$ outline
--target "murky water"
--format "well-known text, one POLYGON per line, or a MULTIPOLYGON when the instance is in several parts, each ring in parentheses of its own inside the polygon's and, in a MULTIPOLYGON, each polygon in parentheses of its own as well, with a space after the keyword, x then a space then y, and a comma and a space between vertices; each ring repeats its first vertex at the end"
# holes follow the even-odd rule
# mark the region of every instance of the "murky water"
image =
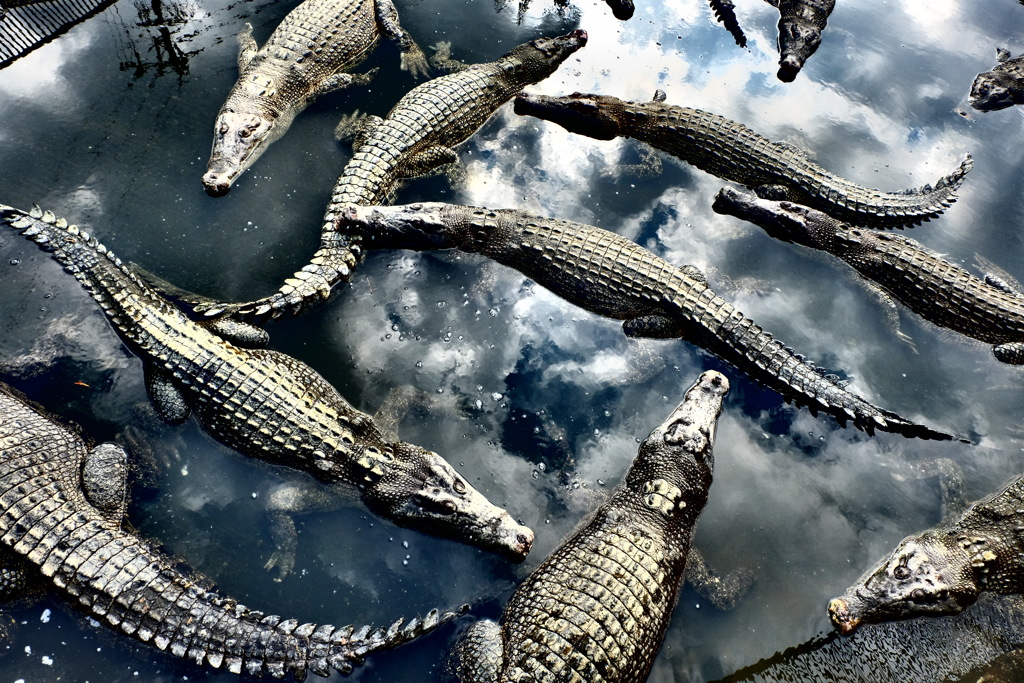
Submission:
MULTIPOLYGON (((758 582, 735 610, 721 613, 686 587, 651 678, 654 682, 717 679, 829 630, 824 605, 903 536, 939 521, 939 491, 932 458, 950 458, 962 466, 967 496, 977 499, 1024 469, 1024 370, 996 363, 989 348, 903 314, 899 323, 914 345, 895 338, 877 301, 845 266, 773 240, 754 226, 714 214, 709 207, 721 181, 668 160, 661 175, 642 179, 616 170, 640 160, 639 145, 577 138, 505 108, 460 151, 468 172, 466 187, 453 191, 442 177, 410 182, 399 197, 519 208, 587 222, 627 235, 673 262, 703 268, 715 290, 796 350, 852 381, 852 389, 889 410, 973 438, 977 445, 924 443, 885 434, 872 438, 792 407, 684 341, 627 341, 617 324, 573 308, 509 270, 469 255, 374 253, 334 301, 301 318, 270 324, 274 347, 310 362, 360 408, 373 413, 392 388, 411 383, 431 398, 401 423, 402 437, 441 452, 491 498, 538 532, 534 553, 521 567, 464 546, 392 527, 357 507, 301 516, 297 571, 278 584, 262 567, 273 549, 262 504, 292 473, 254 464, 215 443, 194 424, 164 428, 146 410, 141 368, 74 280, 21 237, 0 233, 0 376, 101 439, 130 438, 138 461, 130 521, 245 603, 268 612, 333 623, 378 622, 470 601, 477 616, 496 616, 510 591, 620 478, 642 438, 661 421, 699 371, 712 366, 728 373, 733 385, 719 429, 714 487, 695 539, 716 569, 751 568, 758 582)), ((457 58, 485 62, 531 37, 585 27, 591 42, 536 91, 553 94, 582 90, 644 100, 661 87, 673 103, 705 108, 807 149, 828 169, 867 185, 893 190, 933 182, 970 150, 977 161, 953 209, 911 235, 964 266, 984 258, 1024 281, 1023 110, 959 117, 972 77, 994 65, 996 46, 1020 52, 1024 7, 1012 0, 909 2, 841 0, 820 49, 793 85, 776 81, 775 10, 760 0, 737 0, 750 48, 738 49, 701 0, 641 0, 631 22, 617 22, 603 2, 584 1, 562 15, 537 0, 518 24, 515 3, 499 9, 489 0, 399 1, 404 25, 424 47, 448 39, 457 58)), ((118 254, 188 289, 234 300, 268 294, 316 249, 323 207, 350 151, 331 140, 334 123, 351 109, 382 114, 416 82, 398 69, 398 50, 385 43, 360 70, 381 67, 373 87, 334 94, 316 102, 223 199, 207 198, 200 185, 216 112, 236 77, 234 36, 248 20, 261 43, 295 2, 164 1, 159 24, 152 5, 122 1, 0 73, 0 202, 24 208, 36 202, 90 229, 118 254)), ((153 650, 82 618, 57 595, 14 609, 10 648, 0 661, 0 681, 236 680, 153 650)), ((924 638, 925 623, 891 631, 900 646, 841 640, 828 669, 842 680, 893 680, 881 662, 919 657, 914 680, 954 678, 1021 641, 1020 606, 1005 598, 981 608, 997 616, 964 620, 924 638), (872 646, 874 659, 858 659, 858 647, 872 646)), ((375 658, 355 676, 362 681, 443 681, 454 627, 375 658)), ((813 667, 795 667, 785 680, 816 680, 813 667)))

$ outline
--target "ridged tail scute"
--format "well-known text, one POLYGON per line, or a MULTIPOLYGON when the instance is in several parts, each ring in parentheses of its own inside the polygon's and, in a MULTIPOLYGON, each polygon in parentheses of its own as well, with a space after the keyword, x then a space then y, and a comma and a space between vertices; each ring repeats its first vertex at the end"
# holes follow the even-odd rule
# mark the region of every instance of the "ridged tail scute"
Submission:
POLYGON ((125 263, 87 232, 48 211, 35 206, 28 212, 0 204, 0 221, 34 242, 43 250, 52 253, 55 259, 80 281, 85 288, 101 305, 108 314, 117 315, 110 310, 114 303, 102 290, 102 276, 98 272, 98 266, 108 267, 105 261, 112 265, 118 279, 124 278, 123 283, 147 291, 152 291, 125 263))
POLYGON ((875 196, 867 199, 862 198, 863 191, 846 193, 823 188, 825 200, 835 205, 834 209, 821 205, 817 207, 838 219, 852 224, 878 228, 896 228, 911 227, 938 217, 957 200, 957 191, 973 167, 973 157, 968 153, 957 169, 937 181, 934 186, 930 184, 897 192, 886 193, 874 191, 875 196))

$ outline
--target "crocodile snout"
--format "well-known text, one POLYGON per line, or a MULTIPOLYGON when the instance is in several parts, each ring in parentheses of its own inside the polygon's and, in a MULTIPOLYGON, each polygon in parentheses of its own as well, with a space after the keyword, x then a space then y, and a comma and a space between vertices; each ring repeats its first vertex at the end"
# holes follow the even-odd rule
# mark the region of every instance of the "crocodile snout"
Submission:
POLYGON ((786 55, 780 62, 780 67, 777 74, 778 79, 784 82, 792 82, 803 66, 803 60, 793 55, 786 55))
POLYGON ((835 598, 830 601, 828 607, 828 613, 834 625, 839 631, 841 635, 846 636, 850 635, 858 628, 861 623, 861 619, 851 614, 848 603, 843 598, 835 598))
POLYGON ((212 197, 220 197, 226 195, 229 191, 231 187, 231 179, 225 174, 213 171, 209 171, 202 177, 202 183, 207 194, 212 197))

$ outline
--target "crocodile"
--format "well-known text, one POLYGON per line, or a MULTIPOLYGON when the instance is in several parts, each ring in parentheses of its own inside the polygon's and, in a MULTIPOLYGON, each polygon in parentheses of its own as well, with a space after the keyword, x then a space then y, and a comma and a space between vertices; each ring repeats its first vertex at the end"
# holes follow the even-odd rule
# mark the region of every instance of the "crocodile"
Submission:
POLYGON ((732 215, 756 224, 773 237, 830 253, 848 263, 864 277, 874 282, 921 317, 935 324, 993 345, 994 356, 1001 362, 1019 365, 1024 363, 1024 295, 1011 289, 999 279, 991 276, 981 279, 917 242, 897 234, 856 229, 824 213, 798 204, 760 199, 752 194, 727 187, 718 192, 713 207, 716 212, 732 215))
POLYGON ((852 224, 880 228, 889 228, 915 224, 939 215, 956 199, 955 191, 974 164, 969 154, 954 172, 940 179, 935 186, 891 193, 865 188, 837 176, 815 164, 804 152, 791 145, 772 142, 742 124, 703 110, 664 104, 664 94, 660 90, 650 103, 627 102, 611 96, 575 93, 561 98, 523 93, 515 99, 515 113, 533 116, 556 123, 570 132, 605 140, 625 135, 667 152, 700 169, 755 190, 761 196, 798 202, 829 213, 852 224))
POLYGON ((473 624, 458 645, 460 678, 463 683, 492 683, 528 680, 561 681, 604 681, 608 683, 641 683, 647 679, 678 598, 695 524, 706 503, 712 481, 714 440, 723 400, 729 389, 728 379, 715 370, 703 373, 668 417, 640 446, 635 460, 611 496, 518 587, 504 609, 500 624, 489 619, 473 624))
POLYGON ((193 411, 204 429, 220 442, 248 456, 305 471, 322 482, 346 491, 355 489, 369 510, 397 524, 502 553, 515 560, 524 558, 533 543, 533 531, 516 523, 506 511, 493 505, 438 454, 407 442, 388 440, 371 417, 355 409, 332 385, 307 364, 277 351, 254 347, 266 342, 264 330, 230 320, 194 321, 87 232, 35 207, 29 214, 0 204, 0 223, 21 233, 52 254, 96 300, 123 341, 143 361, 145 385, 156 410, 170 424, 182 423, 193 411))
POLYGON ((402 50, 401 67, 415 76, 426 75, 429 69, 423 52, 398 22, 398 14, 392 0, 305 0, 285 17, 260 50, 252 36, 252 26, 248 23, 239 36, 238 66, 240 75, 216 117, 211 155, 202 182, 208 194, 217 197, 225 195, 239 176, 255 162, 271 143, 283 136, 296 116, 318 97, 332 91, 369 82, 375 72, 356 75, 346 72, 361 63, 378 44, 382 33, 395 40, 402 50))
POLYGON ((387 628, 320 625, 268 615, 245 606, 218 591, 208 579, 121 524, 126 505, 125 477, 106 475, 127 470, 127 453, 111 442, 88 449, 80 433, 33 407, 6 385, 0 384, 0 546, 5 552, 4 576, 21 572, 41 574, 90 615, 146 643, 202 664, 257 676, 265 673, 278 678, 290 672, 300 679, 309 671, 326 677, 333 669, 347 674, 370 653, 403 644, 453 619, 458 613, 434 611, 406 622, 401 618, 387 628))
POLYGON ((969 97, 969 103, 972 108, 984 112, 994 111, 1007 108, 1017 104, 1024 104, 1024 55, 1013 58, 1008 50, 999 47, 997 51, 997 64, 992 70, 978 74, 973 83, 969 97))
POLYGON ((975 503, 956 519, 903 539, 891 554, 866 573, 841 596, 830 601, 827 609, 834 626, 843 636, 852 633, 862 624, 908 619, 920 616, 940 616, 957 614, 977 601, 981 593, 1024 594, 1024 476, 1018 478, 996 493, 975 503))
POLYGON ((817 50, 821 41, 822 33, 826 27, 828 18, 834 9, 835 0, 766 0, 780 11, 778 48, 780 53, 780 67, 777 73, 778 80, 791 83, 807 61, 817 50))
POLYGON ((287 311, 296 313, 308 303, 326 299, 334 285, 349 278, 362 253, 359 241, 335 229, 338 210, 348 204, 379 204, 389 198, 400 180, 427 174, 438 167, 458 160, 453 147, 467 140, 503 104, 522 88, 552 74, 564 60, 587 43, 587 32, 576 30, 564 36, 539 38, 517 46, 496 61, 462 68, 451 65, 456 71, 419 85, 402 98, 383 120, 374 116, 365 118, 355 134, 354 155, 335 184, 323 221, 321 247, 307 264, 271 296, 245 304, 201 304, 195 309, 211 317, 225 313, 238 317, 278 316, 287 311))
POLYGON ((843 423, 848 421, 871 434, 874 429, 918 438, 948 440, 955 437, 909 421, 895 413, 873 406, 782 344, 712 290, 701 272, 693 266, 677 267, 620 235, 587 225, 510 210, 496 210, 436 203, 421 204, 386 207, 349 206, 343 211, 340 228, 364 235, 368 247, 424 250, 453 248, 480 254, 515 269, 575 305, 599 315, 622 320, 624 333, 630 337, 683 338, 709 351, 787 399, 829 413, 843 423))

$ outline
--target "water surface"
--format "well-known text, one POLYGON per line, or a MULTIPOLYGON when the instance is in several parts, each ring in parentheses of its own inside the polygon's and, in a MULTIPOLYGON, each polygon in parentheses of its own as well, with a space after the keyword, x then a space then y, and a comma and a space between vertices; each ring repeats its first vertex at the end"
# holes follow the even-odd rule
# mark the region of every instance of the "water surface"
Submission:
MULTIPOLYGON (((410 383, 430 398, 402 421, 401 436, 447 456, 481 490, 538 532, 535 551, 521 567, 465 546, 396 528, 358 507, 301 516, 297 570, 279 584, 262 568, 273 548, 262 506, 274 489, 297 475, 251 462, 215 443, 191 421, 181 428, 162 427, 146 409, 141 368, 74 280, 22 237, 0 234, 0 376, 100 439, 131 439, 137 460, 130 522, 244 602, 263 611, 336 624, 377 622, 470 601, 475 615, 496 617, 511 591, 620 479, 642 439, 666 416, 701 369, 723 369, 733 382, 717 437, 715 482, 695 542, 719 571, 750 567, 758 581, 734 611, 717 611, 687 586, 650 679, 657 682, 717 679, 829 630, 824 606, 901 538, 940 520, 935 457, 960 464, 968 498, 980 498, 1023 470, 1024 370, 995 362, 990 348, 903 314, 899 325, 914 345, 896 339, 877 300, 844 265, 773 240, 752 225, 714 214, 709 207, 722 181, 669 160, 655 178, 623 174, 618 166, 642 161, 639 144, 585 140, 505 108, 459 151, 468 171, 465 187, 453 190, 441 176, 408 183, 399 201, 440 200, 520 209, 588 222, 630 237, 673 262, 701 267, 714 289, 798 352, 850 380, 852 389, 884 408, 975 440, 975 445, 927 443, 884 433, 873 438, 791 406, 684 341, 628 341, 618 325, 570 306, 514 272, 471 255, 374 253, 336 299, 301 318, 271 323, 272 346, 307 361, 367 413, 377 410, 391 389, 410 383)), ((948 214, 913 230, 911 236, 966 267, 983 258, 1024 281, 1024 172, 1021 109, 960 117, 973 76, 993 66, 997 46, 1020 52, 1024 7, 1010 0, 911 3, 841 0, 820 49, 792 85, 776 81, 775 9, 757 0, 736 3, 750 46, 740 50, 700 0, 641 0, 631 22, 616 21, 604 3, 585 0, 561 13, 536 0, 518 23, 516 2, 500 7, 487 0, 399 0, 404 25, 424 47, 445 39, 465 61, 488 61, 529 38, 586 28, 591 42, 535 91, 551 94, 590 90, 643 101, 661 87, 671 103, 706 108, 812 152, 822 166, 862 184, 892 190, 936 181, 972 151, 976 165, 948 214)), ((373 86, 323 97, 220 200, 207 197, 200 186, 217 110, 237 76, 235 35, 250 21, 261 44, 295 2, 189 0, 153 5, 122 1, 0 72, 0 202, 26 208, 35 202, 93 231, 109 248, 180 286, 217 297, 248 300, 271 292, 314 252, 329 192, 351 151, 331 139, 336 120, 353 109, 382 115, 416 82, 398 68, 398 50, 386 42, 360 70, 381 67, 373 86)), ((237 680, 230 674, 206 671, 87 621, 56 596, 14 609, 11 647, 0 660, 0 681, 237 680)), ((366 681, 449 681, 447 650, 464 621, 396 652, 377 655, 354 677, 366 681)), ((926 658, 933 681, 983 663, 926 658)), ((883 669, 850 665, 835 674, 849 680, 891 680, 883 669)), ((962 628, 1013 629, 1006 619, 975 620, 962 628)), ((1003 599, 998 613, 1019 614, 1017 603, 1003 599)))

